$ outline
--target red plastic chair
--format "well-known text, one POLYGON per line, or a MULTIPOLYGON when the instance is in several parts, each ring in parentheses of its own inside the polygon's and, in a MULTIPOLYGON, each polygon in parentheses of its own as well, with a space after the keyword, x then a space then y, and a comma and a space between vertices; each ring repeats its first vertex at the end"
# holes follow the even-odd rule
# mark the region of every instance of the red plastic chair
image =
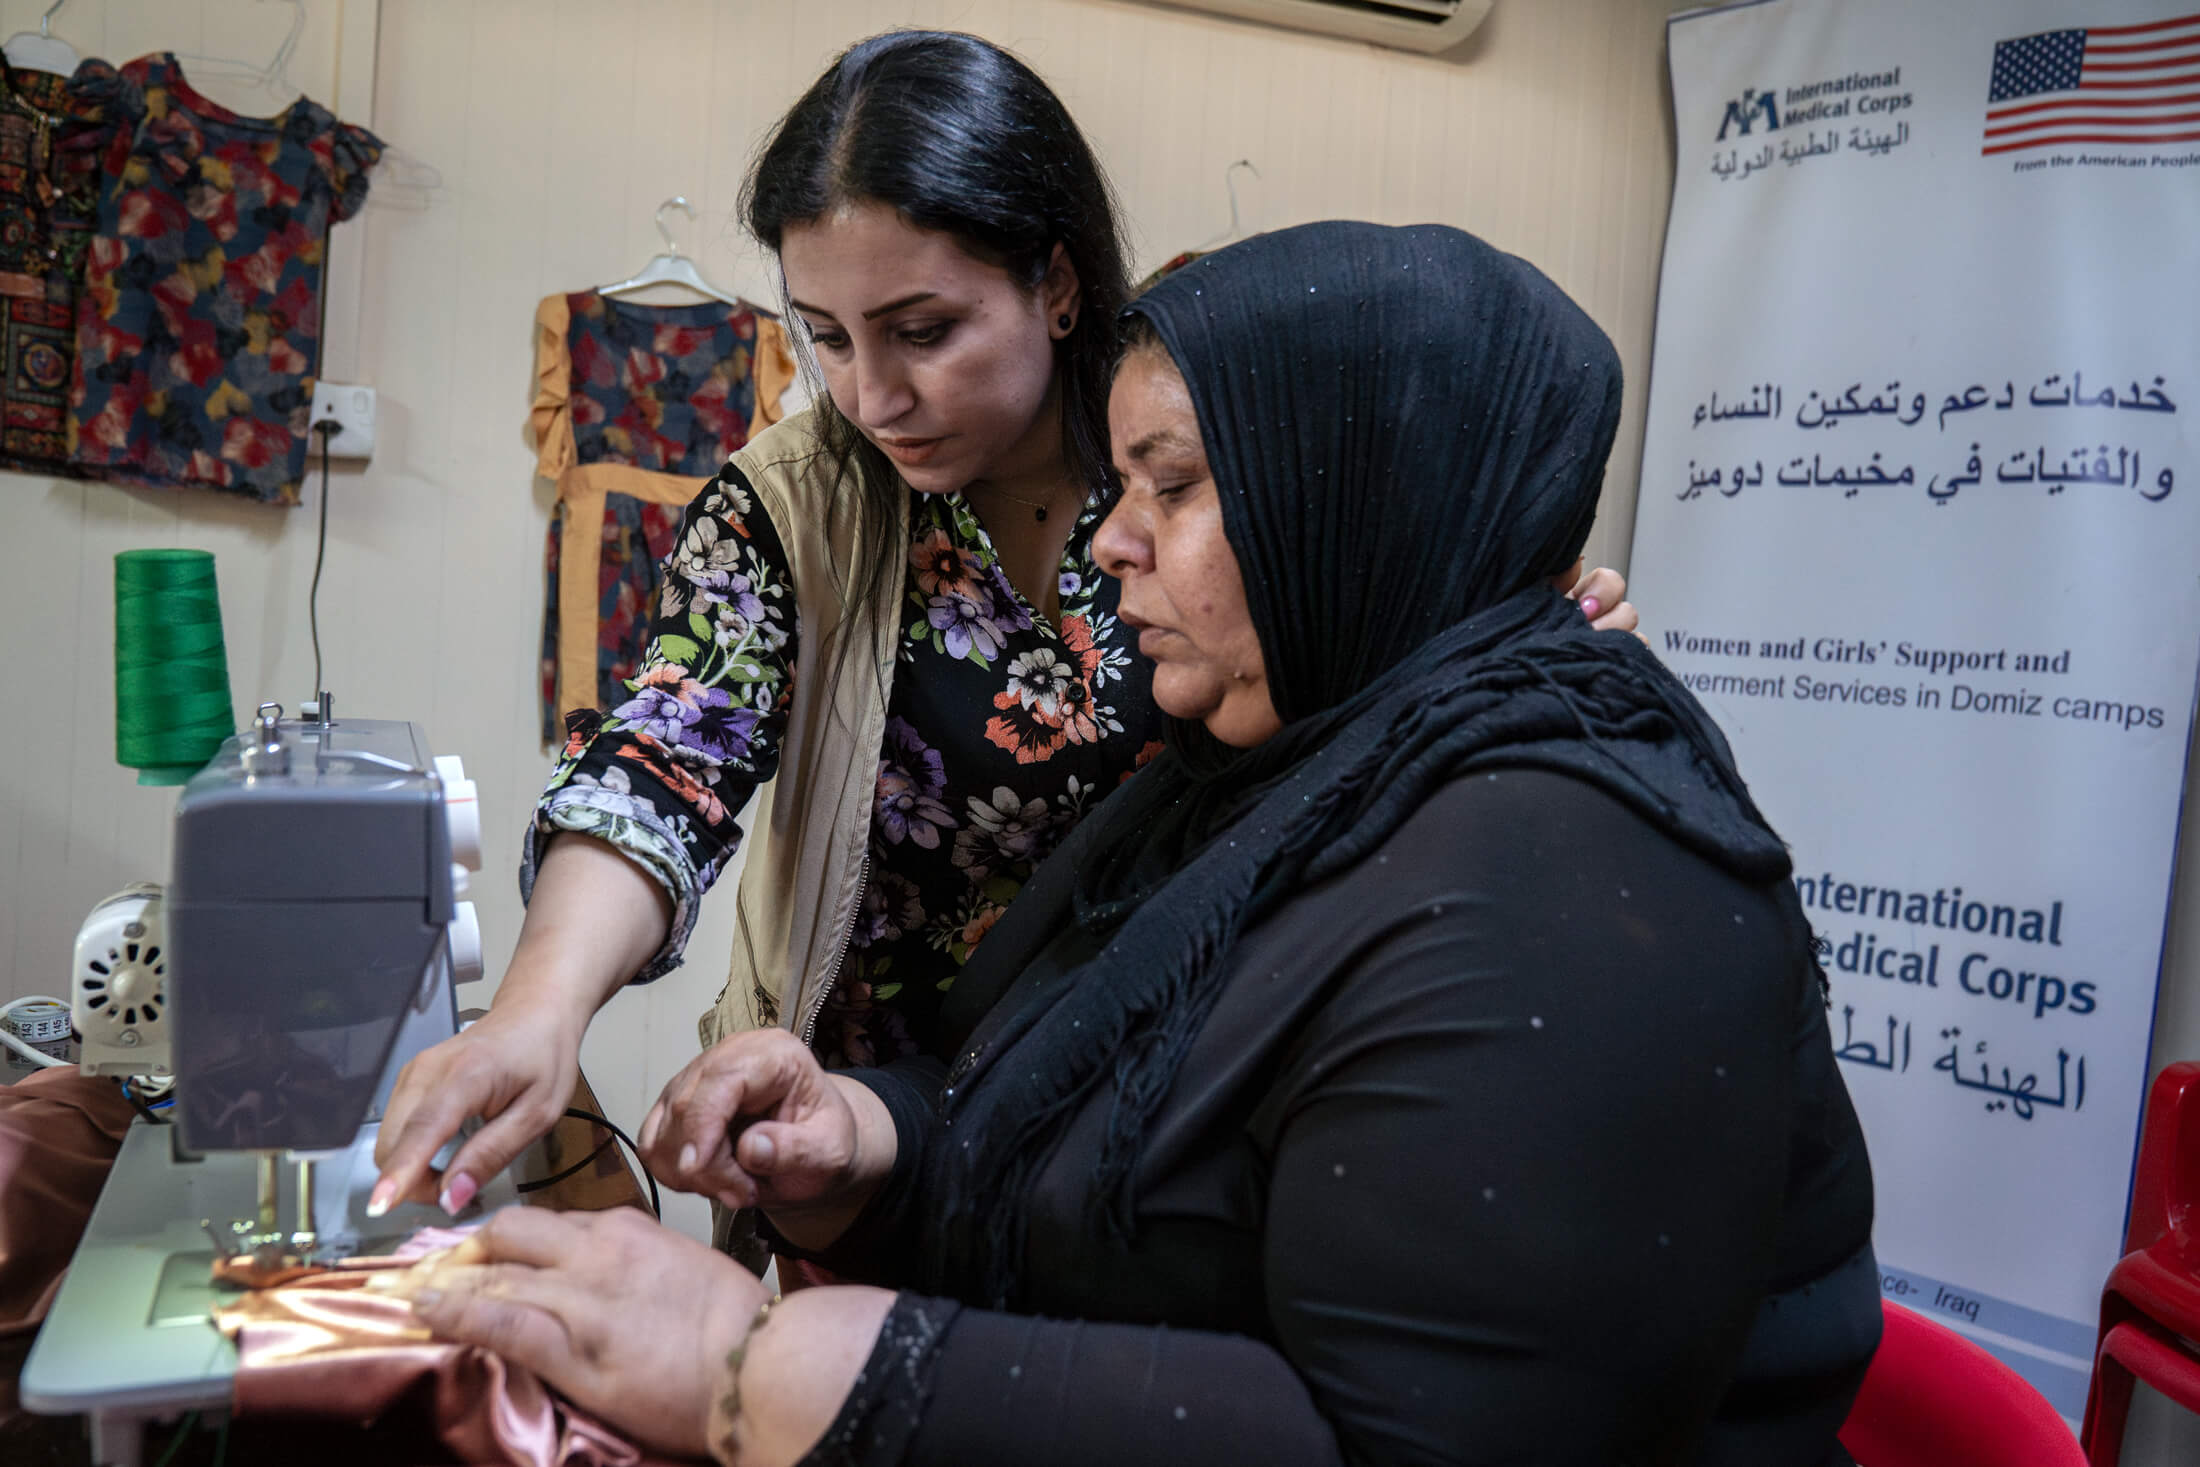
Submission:
POLYGON ((1962 1335, 1884 1298, 1885 1334, 1838 1439, 1861 1467, 2085 1467, 2086 1458, 2075 1437, 2050 1403, 2010 1368, 1962 1335))
POLYGON ((2144 1120, 2123 1256, 2111 1272, 2103 1293, 2100 1335, 2082 1435, 2090 1463, 2110 1467, 2118 1461, 2135 1380, 2142 1380, 2187 1409, 2200 1413, 2200 1358, 2184 1340, 2200 1338, 2200 1140, 2200 1062, 2166 1066, 2151 1088, 2144 1120))

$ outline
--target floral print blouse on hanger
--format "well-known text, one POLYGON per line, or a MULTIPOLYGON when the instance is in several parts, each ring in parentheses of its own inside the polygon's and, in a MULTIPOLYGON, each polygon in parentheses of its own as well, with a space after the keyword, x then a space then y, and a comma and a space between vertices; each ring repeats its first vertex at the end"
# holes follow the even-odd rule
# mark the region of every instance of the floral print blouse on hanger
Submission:
POLYGON ((173 54, 140 58, 77 89, 101 117, 98 237, 91 243, 76 309, 76 353, 71 389, 70 447, 76 465, 108 481, 213 488, 277 504, 296 504, 307 458, 310 408, 319 365, 322 279, 328 228, 362 208, 382 142, 302 96, 271 118, 243 117, 193 90, 173 54))
MULTIPOLYGON (((1094 564, 1091 539, 1107 508, 1095 502, 1079 518, 1059 566, 1060 618, 1051 624, 1011 587, 983 525, 959 494, 914 496, 897 662, 879 762, 866 883, 848 958, 821 1016, 815 1044, 827 1063, 870 1064, 933 1048, 939 1008, 964 962, 1033 870, 1083 815, 1159 748, 1160 718, 1133 634, 1117 617, 1118 586, 1094 564)), ((628 852, 669 889, 676 905, 671 938, 641 979, 672 968, 694 923, 696 902, 739 846, 736 813, 777 768, 789 686, 800 658, 793 600, 779 535, 731 464, 688 508, 655 611, 649 653, 627 699, 604 713, 580 714, 538 809, 527 879, 540 836, 561 828, 595 835, 628 852)))

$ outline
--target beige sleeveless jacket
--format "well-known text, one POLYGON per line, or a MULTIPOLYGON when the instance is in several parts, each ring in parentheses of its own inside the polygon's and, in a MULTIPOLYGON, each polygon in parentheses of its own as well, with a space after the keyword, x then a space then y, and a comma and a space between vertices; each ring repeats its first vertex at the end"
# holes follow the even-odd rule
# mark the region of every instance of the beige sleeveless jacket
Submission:
MULTIPOLYGON (((877 771, 896 650, 903 577, 890 568, 877 592, 873 615, 843 629, 839 579, 852 567, 864 525, 852 485, 836 486, 833 463, 818 437, 813 408, 774 425, 733 455, 787 552, 797 612, 798 658, 778 773, 759 791, 744 819, 746 855, 738 881, 734 948, 726 985, 697 1025, 704 1048, 742 1030, 782 1024, 808 1040, 847 950, 861 899, 877 771), (839 655, 842 635, 862 635, 870 645, 839 655), (850 503, 827 532, 835 493, 846 493, 850 503)), ((907 544, 909 509, 905 496, 898 501, 895 545, 907 544)))

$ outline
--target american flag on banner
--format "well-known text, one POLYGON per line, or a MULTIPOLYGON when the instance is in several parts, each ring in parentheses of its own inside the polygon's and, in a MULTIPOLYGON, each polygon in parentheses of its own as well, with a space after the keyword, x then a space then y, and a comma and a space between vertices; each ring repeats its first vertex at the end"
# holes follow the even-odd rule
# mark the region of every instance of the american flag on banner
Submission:
POLYGON ((2042 147, 2074 144, 2147 145, 2200 140, 2200 12, 2180 18, 2127 26, 2066 29, 2002 41, 1995 45, 1982 151, 1986 155, 2042 147))

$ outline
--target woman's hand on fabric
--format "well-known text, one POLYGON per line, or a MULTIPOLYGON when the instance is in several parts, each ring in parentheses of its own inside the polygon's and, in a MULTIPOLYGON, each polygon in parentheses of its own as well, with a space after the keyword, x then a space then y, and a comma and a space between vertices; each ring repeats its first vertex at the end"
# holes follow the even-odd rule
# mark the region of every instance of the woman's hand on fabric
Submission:
POLYGON ((1553 578, 1550 585, 1578 603, 1596 629, 1635 632, 1639 637, 1637 609, 1625 599, 1627 581, 1616 571, 1602 566, 1583 575, 1585 561, 1579 560, 1566 572, 1553 578))
POLYGON ((437 1201, 454 1213, 470 1203, 482 1182, 497 1174, 560 1119, 575 1090, 581 1039, 592 1016, 666 940, 672 909, 670 894, 620 849, 593 837, 563 831, 547 839, 518 941, 489 1013, 463 1033, 415 1057, 399 1075, 375 1144, 381 1175, 369 1202, 370 1216, 401 1200, 437 1201), (454 1154, 439 1184, 431 1160, 473 1115, 488 1122, 454 1154))
POLYGON ((495 1176, 558 1121, 574 1092, 584 1017, 552 1004, 502 1003, 458 1035, 415 1056, 399 1074, 376 1141, 375 1160, 382 1175, 369 1199, 370 1217, 401 1201, 437 1202, 454 1214, 469 1205, 483 1180, 495 1176), (455 1152, 440 1178, 431 1165, 435 1154, 474 1115, 487 1122, 455 1152))
POLYGON ((759 1206, 797 1246, 823 1247, 837 1237, 863 1208, 892 1168, 896 1147, 892 1118, 869 1088, 824 1071, 811 1051, 789 1032, 775 1029, 739 1033, 717 1044, 674 1076, 645 1120, 637 1140, 645 1164, 660 1181, 673 1188, 713 1197, 729 1208, 759 1206))
POLYGON ((706 1456, 711 1399, 723 1381, 728 1352, 741 1343, 768 1290, 736 1262, 629 1209, 598 1213, 560 1213, 511 1206, 455 1248, 375 1281, 371 1287, 410 1298, 416 1317, 440 1337, 481 1347, 536 1373, 583 1409, 650 1447, 683 1456, 706 1456))

